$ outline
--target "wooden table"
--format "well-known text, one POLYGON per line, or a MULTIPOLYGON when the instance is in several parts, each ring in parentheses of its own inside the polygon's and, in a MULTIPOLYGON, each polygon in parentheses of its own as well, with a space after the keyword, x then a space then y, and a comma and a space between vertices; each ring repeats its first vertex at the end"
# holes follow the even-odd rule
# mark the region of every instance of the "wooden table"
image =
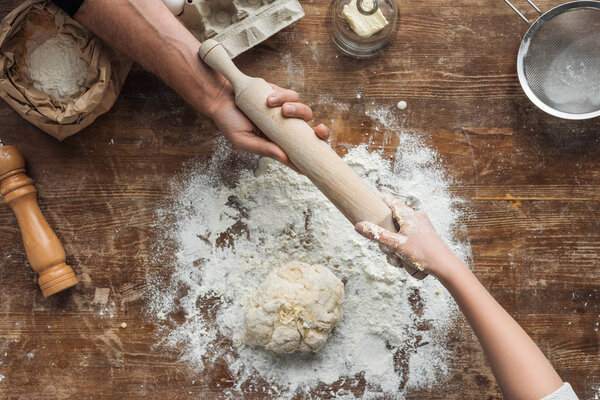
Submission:
MULTIPOLYGON (((400 99, 408 102, 403 127, 426 134, 428 144, 441 154, 444 166, 455 180, 451 191, 467 201, 469 219, 465 220, 472 246, 474 272, 489 290, 532 336, 565 380, 570 382, 582 399, 593 398, 600 383, 600 210, 600 120, 573 122, 557 120, 536 109, 523 94, 516 77, 515 60, 519 42, 527 27, 502 1, 466 0, 401 1, 401 26, 396 42, 383 56, 364 62, 337 55, 326 28, 328 1, 303 1, 307 17, 236 60, 240 68, 254 75, 269 71, 268 80, 298 90, 304 102, 315 103, 316 121, 333 119, 335 150, 366 141, 363 131, 374 123, 364 115, 365 99, 390 108, 400 99), (349 112, 318 102, 319 96, 329 96, 349 105, 349 112), (290 72, 284 56, 289 54, 295 68, 290 72), (303 79, 293 76, 293 72, 305 74, 303 79)), ((137 67, 131 73, 114 108, 86 130, 60 143, 27 123, 5 104, 0 104, 0 141, 18 146, 29 162, 28 171, 37 183, 41 208, 62 241, 81 284, 70 292, 44 300, 26 261, 16 220, 7 207, 0 207, 0 352, 0 398, 161 398, 218 398, 218 383, 226 378, 222 368, 208 369, 200 376, 178 360, 178 353, 152 348, 158 340, 155 324, 145 319, 143 298, 148 280, 165 272, 151 260, 158 233, 151 225, 158 205, 170 195, 169 182, 184 173, 184 162, 207 159, 216 134, 211 122, 197 114, 156 78, 137 67), (107 305, 93 302, 98 288, 110 289, 107 305)), ((449 378, 436 389, 411 392, 411 399, 496 399, 501 397, 478 344, 463 319, 459 319, 448 345, 454 355, 449 378)), ((20 1, 1 0, 0 15, 8 13, 20 1)), ((543 0, 538 5, 544 10, 558 4, 557 0, 543 0)), ((374 145, 381 144, 382 137, 374 136, 374 145)))

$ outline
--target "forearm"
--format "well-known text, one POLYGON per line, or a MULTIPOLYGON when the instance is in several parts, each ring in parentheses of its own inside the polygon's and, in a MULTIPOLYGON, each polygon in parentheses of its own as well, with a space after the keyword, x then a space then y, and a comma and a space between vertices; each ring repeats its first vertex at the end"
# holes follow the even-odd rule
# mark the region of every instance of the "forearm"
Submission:
POLYGON ((193 107, 210 116, 211 101, 221 89, 224 81, 200 61, 197 54, 200 43, 172 14, 161 0, 86 0, 75 15, 75 19, 101 38, 109 45, 125 54, 159 77, 193 107))
POLYGON ((466 266, 459 259, 455 258, 448 262, 447 273, 440 277, 441 283, 446 287, 457 303, 477 336, 488 359, 495 376, 505 398, 510 399, 538 400, 556 390, 562 385, 562 381, 550 363, 534 342, 512 317, 495 300, 466 266))
POLYGON ((552 366, 529 336, 518 324, 492 297, 467 267, 451 251, 437 233, 426 215, 413 209, 392 196, 384 196, 384 200, 391 210, 394 218, 400 228, 398 233, 388 231, 369 222, 359 222, 355 228, 360 234, 379 243, 384 252, 388 253, 388 260, 396 265, 403 266, 404 262, 417 263, 429 273, 437 277, 454 298, 477 336, 487 357, 497 381, 505 397, 512 400, 538 400, 552 393, 561 387, 562 381, 552 366))

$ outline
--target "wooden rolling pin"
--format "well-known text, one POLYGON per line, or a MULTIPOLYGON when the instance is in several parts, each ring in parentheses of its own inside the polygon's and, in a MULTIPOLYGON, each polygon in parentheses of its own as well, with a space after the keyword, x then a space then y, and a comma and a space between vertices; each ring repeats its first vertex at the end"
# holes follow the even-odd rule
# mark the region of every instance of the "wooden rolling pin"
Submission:
MULTIPOLYGON (((202 60, 208 65, 226 77, 232 85, 235 92, 235 103, 269 139, 281 147, 300 171, 304 173, 347 218, 353 225, 363 220, 377 224, 390 231, 397 232, 390 209, 376 193, 323 141, 318 138, 311 127, 303 120, 296 118, 286 118, 282 116, 280 108, 271 108, 267 106, 266 99, 274 91, 265 80, 248 76, 242 73, 234 64, 223 47, 214 40, 206 40, 200 48, 199 53, 202 60)), ((421 280, 427 275, 424 271, 407 267, 407 273, 421 280)))
POLYGON ((25 162, 22 156, 16 148, 11 146, 1 146, 0 151, 0 194, 5 202, 13 211, 17 218, 27 256, 30 263, 35 272, 39 274, 38 283, 45 298, 75 285, 79 282, 71 269, 66 263, 66 257, 64 249, 42 214, 36 199, 37 190, 33 185, 33 180, 25 174, 25 162))

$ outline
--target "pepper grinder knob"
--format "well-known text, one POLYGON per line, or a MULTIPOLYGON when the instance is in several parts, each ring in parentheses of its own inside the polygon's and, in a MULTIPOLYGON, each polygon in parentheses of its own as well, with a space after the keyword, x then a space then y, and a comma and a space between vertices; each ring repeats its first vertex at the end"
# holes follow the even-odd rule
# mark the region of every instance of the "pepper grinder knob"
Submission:
POLYGON ((0 194, 5 202, 13 211, 18 221, 27 257, 34 271, 39 274, 38 282, 45 298, 75 285, 78 281, 71 267, 66 264, 66 257, 64 249, 57 237, 42 214, 36 199, 37 191, 33 184, 33 180, 25 174, 25 160, 16 148, 12 146, 1 146, 0 151, 0 194))

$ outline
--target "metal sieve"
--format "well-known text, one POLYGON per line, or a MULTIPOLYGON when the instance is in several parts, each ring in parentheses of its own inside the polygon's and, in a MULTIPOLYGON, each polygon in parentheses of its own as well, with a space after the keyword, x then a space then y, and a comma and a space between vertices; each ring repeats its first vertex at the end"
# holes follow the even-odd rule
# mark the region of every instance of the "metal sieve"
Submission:
POLYGON ((525 93, 534 104, 544 111, 554 116, 566 119, 579 120, 600 116, 600 1, 574 1, 560 5, 544 13, 530 0, 526 1, 541 15, 532 23, 508 0, 503 0, 530 26, 522 41, 517 56, 517 70, 520 83, 525 93))

